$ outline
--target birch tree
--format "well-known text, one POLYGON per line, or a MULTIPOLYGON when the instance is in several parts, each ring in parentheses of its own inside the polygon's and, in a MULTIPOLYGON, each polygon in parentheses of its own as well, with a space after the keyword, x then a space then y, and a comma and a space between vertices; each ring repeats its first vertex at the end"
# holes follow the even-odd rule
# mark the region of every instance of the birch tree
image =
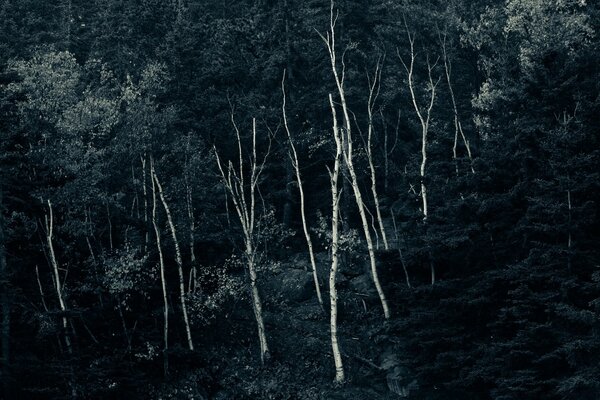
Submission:
MULTIPOLYGON (((157 206, 156 187, 155 180, 151 178, 152 199, 152 213, 151 218, 156 238, 156 242, 159 259, 159 264, 161 284, 163 299, 163 360, 164 376, 168 375, 168 330, 169 326, 168 309, 169 307, 167 290, 166 286, 165 269, 164 259, 161 241, 161 234, 157 219, 157 206)), ((151 177, 153 176, 153 161, 151 157, 150 162, 151 177)))
POLYGON ((345 379, 343 364, 338 340, 337 323, 337 300, 336 279, 339 261, 338 246, 339 248, 339 207, 341 195, 341 190, 338 190, 338 185, 341 159, 342 155, 342 139, 338 125, 337 116, 333 99, 331 94, 329 94, 329 100, 333 122, 333 134, 336 145, 336 155, 335 155, 333 172, 330 172, 332 201, 332 222, 331 265, 329 278, 330 306, 330 330, 332 349, 336 374, 335 375, 335 382, 342 383, 345 379))
POLYGON ((358 178, 353 163, 353 146, 351 124, 344 86, 345 74, 344 52, 341 59, 341 72, 337 71, 339 70, 336 49, 336 44, 335 29, 338 16, 337 10, 334 14, 334 1, 332 0, 330 4, 330 21, 329 30, 324 37, 320 32, 319 35, 325 43, 328 51, 332 71, 335 81, 337 90, 340 100, 343 114, 342 143, 342 153, 346 168, 351 178, 351 184, 356 204, 359 212, 368 250, 371 269, 371 275, 375 285, 383 310, 385 319, 389 319, 390 313, 386 298, 379 280, 377 269, 373 243, 365 208, 358 182, 358 178))
POLYGON ((244 239, 244 252, 250 280, 252 304, 257 326, 260 349, 261 362, 265 363, 270 357, 262 311, 262 303, 257 284, 257 273, 256 269, 257 259, 257 247, 255 241, 256 209, 256 199, 259 179, 263 170, 270 151, 270 145, 262 160, 258 160, 256 149, 256 121, 253 117, 252 126, 252 150, 250 158, 250 176, 249 181, 246 185, 246 173, 243 169, 245 165, 240 131, 231 112, 231 119, 237 139, 239 164, 237 170, 231 160, 224 166, 216 148, 213 148, 223 183, 232 199, 236 212, 242 228, 244 239))
POLYGON ((367 102, 368 124, 367 136, 366 151, 370 174, 371 184, 371 192, 373 197, 378 225, 384 246, 387 251, 389 248, 386 232, 383 221, 377 188, 376 170, 373 159, 372 145, 374 130, 373 116, 374 104, 379 94, 381 83, 382 64, 383 60, 378 57, 374 73, 372 80, 367 72, 367 77, 369 89, 369 94, 367 102))
POLYGON ((405 19, 405 25, 410 48, 410 59, 407 65, 399 51, 397 51, 399 59, 406 71, 408 79, 408 87, 413 106, 421 126, 421 150, 420 179, 423 221, 426 221, 428 216, 428 210, 427 189, 425 181, 426 177, 427 155, 428 136, 431 118, 431 114, 436 96, 436 89, 441 77, 434 82, 432 75, 433 69, 435 68, 437 61, 432 64, 427 55, 427 66, 428 80, 427 87, 429 95, 429 99, 425 110, 422 109, 417 98, 414 79, 414 70, 416 58, 415 46, 415 34, 410 32, 405 19))
POLYGON ((445 32, 440 39, 442 51, 442 56, 444 64, 444 70, 453 110, 454 123, 455 131, 453 145, 453 157, 455 164, 456 173, 458 174, 458 162, 457 158, 458 136, 460 136, 465 147, 469 159, 471 171, 474 175, 475 171, 473 165, 473 159, 470 144, 465 135, 463 130, 461 121, 460 120, 451 77, 452 71, 452 64, 447 51, 447 35, 445 32))
POLYGON ((45 217, 45 223, 46 243, 48 251, 48 256, 53 272, 53 279, 59 305, 62 314, 63 336, 66 347, 69 354, 72 354, 71 340, 68 333, 68 320, 66 315, 67 309, 64 297, 63 288, 60 273, 60 268, 55 253, 53 240, 54 226, 54 220, 53 209, 51 201, 48 198, 47 203, 48 211, 45 217))
POLYGON ((151 174, 154 184, 155 184, 166 215, 168 224, 174 244, 176 260, 178 271, 180 295, 181 308, 186 331, 187 342, 189 350, 194 350, 193 341, 187 312, 187 308, 185 300, 185 283, 183 269, 183 264, 181 252, 178 239, 177 238, 175 225, 173 221, 172 215, 164 194, 162 186, 158 177, 151 157, 151 174))
POLYGON ((285 75, 285 70, 284 72, 281 85, 283 97, 282 110, 284 126, 290 146, 290 156, 295 173, 300 199, 300 207, 303 230, 307 244, 313 274, 313 278, 316 292, 319 303, 322 309, 324 309, 323 301, 319 281, 312 242, 306 218, 305 207, 305 198, 300 169, 297 152, 289 128, 287 120, 286 109, 285 75))
MULTIPOLYGON (((427 75, 427 90, 429 98, 425 110, 422 109, 417 98, 414 77, 414 70, 416 58, 415 46, 415 33, 411 34, 405 19, 404 21, 410 48, 410 59, 407 65, 399 51, 397 51, 398 56, 408 76, 408 86, 413 106, 421 126, 421 152, 420 175, 420 180, 423 222, 427 224, 427 219, 429 214, 426 181, 427 154, 428 136, 431 118, 431 114, 434 104, 437 86, 442 78, 440 77, 434 82, 432 74, 438 60, 431 64, 428 54, 426 59, 427 75)), ((435 284, 435 267, 430 255, 429 266, 430 264, 431 284, 435 284)))

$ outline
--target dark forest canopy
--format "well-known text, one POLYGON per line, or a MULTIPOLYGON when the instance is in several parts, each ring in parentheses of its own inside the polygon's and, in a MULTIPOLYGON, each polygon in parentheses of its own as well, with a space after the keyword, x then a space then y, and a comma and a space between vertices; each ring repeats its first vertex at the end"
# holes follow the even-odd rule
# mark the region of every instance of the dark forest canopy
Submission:
POLYGON ((116 398, 211 399, 600 399, 600 2, 582 0, 320 1, 72 0, 4 0, 0 8, 0 399, 116 398))

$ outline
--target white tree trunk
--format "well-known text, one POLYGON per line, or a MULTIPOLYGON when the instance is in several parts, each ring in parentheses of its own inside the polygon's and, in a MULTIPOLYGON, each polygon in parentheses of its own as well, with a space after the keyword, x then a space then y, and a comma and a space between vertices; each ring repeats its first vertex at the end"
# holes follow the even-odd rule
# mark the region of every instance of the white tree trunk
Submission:
POLYGON ((333 172, 331 176, 332 210, 332 235, 331 254, 332 260, 329 278, 330 306, 330 329, 332 349, 335 367, 335 382, 342 383, 345 379, 343 364, 338 340, 337 323, 337 301, 336 278, 338 266, 339 218, 339 204, 342 192, 338 193, 338 185, 341 155, 342 151, 342 143, 337 122, 337 117, 332 96, 330 93, 329 98, 333 120, 333 133, 336 145, 336 153, 333 172))
POLYGON ((312 242, 306 219, 305 206, 305 199, 299 164, 297 153, 287 122, 286 110, 285 79, 285 70, 282 80, 283 103, 282 108, 284 125, 290 145, 292 164, 294 168, 300 199, 300 207, 303 230, 307 244, 312 270, 314 283, 318 301, 322 309, 324 309, 323 301, 320 286, 312 242))
POLYGON ((456 173, 458 174, 457 153, 458 136, 460 135, 465 146, 470 163, 470 168, 472 173, 475 174, 475 173, 470 145, 463 131, 461 122, 459 117, 457 104, 455 98, 453 87, 451 81, 451 77, 452 65, 450 59, 448 58, 446 44, 446 35, 444 35, 441 40, 444 65, 446 80, 449 90, 451 101, 453 107, 454 119, 455 133, 453 147, 453 158, 455 162, 456 173))
MULTIPOLYGON (((381 70, 380 59, 378 58, 375 72, 372 83, 369 83, 369 95, 367 104, 368 118, 368 130, 366 150, 371 180, 371 190, 374 202, 379 229, 385 249, 388 250, 389 246, 381 212, 377 190, 376 172, 373 159, 372 148, 372 139, 374 130, 373 117, 373 108, 379 92, 381 79, 381 70)), ((387 152, 387 143, 385 151, 387 152)))
MULTIPOLYGON (((49 257, 53 272, 54 282, 60 309, 63 314, 66 314, 67 310, 65 303, 60 275, 58 262, 55 253, 53 243, 53 208, 50 200, 47 200, 48 210, 48 215, 45 216, 45 221, 47 245, 49 252, 49 257)), ((62 319, 64 332, 64 340, 69 354, 72 354, 72 350, 71 341, 68 332, 68 321, 66 315, 63 315, 62 319)))
MULTIPOLYGON (((157 248, 159 257, 159 263, 161 283, 163 298, 163 315, 164 317, 163 332, 164 343, 163 348, 164 372, 165 376, 168 375, 168 328, 169 324, 168 313, 168 297, 166 285, 165 270, 164 259, 162 250, 160 229, 157 220, 157 206, 156 191, 154 179, 151 180, 152 194, 152 224, 155 232, 157 248)), ((151 169, 152 171, 152 164, 151 169)))
POLYGON ((344 124, 344 132, 342 135, 342 142, 346 147, 343 151, 344 160, 351 177, 351 182, 356 203, 358 208, 367 245, 371 267, 371 275, 378 293, 386 319, 390 318, 390 313, 386 298, 379 280, 376 264, 373 244, 364 205, 359 187, 357 178, 352 161, 353 150, 352 149, 352 143, 351 122, 345 96, 344 83, 345 72, 344 65, 344 61, 342 58, 342 71, 340 76, 337 69, 337 63, 335 47, 335 27, 337 15, 334 16, 334 1, 332 0, 330 4, 330 29, 326 37, 320 35, 327 47, 329 54, 331 66, 341 103, 342 107, 344 124))
POLYGON ((170 210, 165 198, 162 187, 151 159, 151 174, 158 189, 158 192, 166 214, 169 227, 174 244, 176 258, 176 262, 178 267, 178 271, 180 294, 180 299, 185 327, 188 345, 189 350, 194 350, 193 340, 192 339, 190 326, 185 299, 185 284, 182 258, 179 243, 176 234, 176 230, 170 210))
POLYGON ((271 357, 268 346, 262 312, 262 304, 256 282, 257 278, 255 262, 256 250, 254 245, 256 204, 256 194, 259 178, 264 168, 269 152, 268 150, 261 163, 258 162, 256 151, 256 120, 253 118, 252 143, 252 150, 249 189, 246 189, 241 137, 232 112, 231 119, 236 135, 238 147, 239 169, 235 169, 230 160, 225 170, 215 146, 213 147, 218 167, 225 187, 232 198, 244 235, 245 253, 250 279, 253 308, 257 325, 260 347, 260 356, 263 363, 271 357), (249 203, 247 199, 248 194, 250 198, 249 203))

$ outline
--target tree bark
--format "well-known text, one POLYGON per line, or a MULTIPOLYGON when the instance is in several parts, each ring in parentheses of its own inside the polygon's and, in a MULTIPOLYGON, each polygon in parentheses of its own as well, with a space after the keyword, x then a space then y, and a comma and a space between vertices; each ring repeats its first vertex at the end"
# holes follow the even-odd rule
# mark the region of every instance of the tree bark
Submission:
POLYGON ((341 193, 338 193, 338 185, 341 155, 342 151, 342 141, 339 132, 336 113, 332 95, 329 93, 329 99, 333 121, 333 133, 336 145, 336 156, 335 156, 333 173, 330 174, 331 182, 332 206, 332 235, 331 254, 332 260, 329 278, 330 310, 330 328, 331 340, 335 369, 335 382, 340 383, 344 382, 345 378, 343 364, 338 340, 337 319, 337 300, 336 279, 338 267, 339 217, 339 205, 341 193))

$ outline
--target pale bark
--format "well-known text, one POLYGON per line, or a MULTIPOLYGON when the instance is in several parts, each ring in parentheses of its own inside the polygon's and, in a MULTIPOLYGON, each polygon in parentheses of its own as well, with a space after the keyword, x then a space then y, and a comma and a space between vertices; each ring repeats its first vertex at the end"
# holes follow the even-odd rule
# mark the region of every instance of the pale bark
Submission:
MULTIPOLYGON (((164 341, 163 348, 163 358, 164 376, 168 375, 168 353, 169 349, 168 344, 168 328, 169 324, 168 313, 168 297, 166 285, 164 260, 161 242, 161 235, 157 220, 157 204, 155 184, 154 179, 151 180, 152 196, 152 224, 155 232, 156 242, 159 258, 159 263, 161 283, 163 298, 163 315, 164 319, 163 328, 163 337, 164 341)), ((151 171, 152 169, 152 159, 151 161, 151 171)))
POLYGON ((441 38, 441 42, 446 80, 450 95, 453 108, 454 118, 455 133, 453 145, 453 158, 455 162, 456 173, 458 174, 457 153, 458 136, 460 135, 467 152, 470 163, 470 168, 472 173, 475 173, 470 145, 464 133, 458 112, 458 109, 451 80, 452 64, 447 54, 446 41, 446 34, 441 38))
MULTIPOLYGON (((408 65, 406 64, 398 51, 398 56, 408 75, 408 85, 411 98, 414 109, 421 125, 422 140, 421 141, 421 155, 420 178, 423 220, 426 224, 429 213, 428 207, 427 188, 425 181, 426 177, 427 155, 428 135, 431 118, 431 114, 436 96, 436 89, 442 77, 439 77, 435 83, 432 76, 432 72, 436 65, 437 61, 432 65, 427 57, 428 86, 429 92, 429 103, 424 113, 419 106, 415 91, 414 74, 414 67, 416 56, 414 47, 415 39, 415 35, 410 33, 405 19, 404 21, 409 42, 410 48, 410 61, 408 65)), ((433 261, 430 261, 431 284, 435 284, 435 269, 433 261)))
POLYGON ((420 123, 422 136, 421 145, 421 154, 420 175, 423 221, 427 220, 428 214, 427 190, 425 182, 426 175, 427 155, 428 134, 432 111, 436 95, 436 89, 441 77, 434 84, 432 72, 437 62, 432 65, 427 57, 428 83, 428 88, 430 92, 428 106, 424 113, 419 106, 415 91, 414 74, 414 65, 416 58, 414 46, 415 39, 414 34, 411 34, 405 21, 406 30, 410 46, 410 60, 408 66, 398 52, 398 56, 408 75, 408 86, 413 106, 420 123))
POLYGON ((329 99, 333 121, 333 133, 336 145, 336 153, 333 172, 331 174, 332 212, 332 235, 331 254, 332 260, 329 278, 330 306, 330 329, 332 349, 335 367, 335 382, 342 383, 345 379, 343 364, 338 340, 337 323, 337 299, 336 280, 339 258, 338 252, 339 232, 339 205, 341 193, 338 193, 338 185, 341 155, 342 151, 342 140, 340 136, 335 108, 331 94, 329 94, 329 99))
POLYGON ((353 154, 352 141, 351 122, 347 105, 344 86, 345 71, 344 56, 342 55, 341 65, 342 63, 341 74, 338 72, 337 57, 335 49, 336 44, 335 39, 335 27, 337 19, 337 13, 334 17, 334 2, 332 0, 330 8, 330 29, 326 36, 320 35, 327 47, 329 55, 331 67, 340 99, 343 113, 344 129, 342 136, 342 142, 345 147, 342 151, 346 166, 351 178, 351 184, 353 191, 355 200, 360 216, 368 250, 371 268, 371 275, 375 285, 383 310, 385 319, 389 319, 390 313, 386 298, 379 280, 376 264, 374 249, 364 204, 358 183, 358 179, 353 164, 352 158, 353 154))
POLYGON ((174 224, 171 212, 163 192, 162 186, 157 175, 151 157, 151 175, 158 192, 161 201, 166 214, 169 227, 174 244, 179 281, 180 295, 180 299, 183 317, 186 330, 187 341, 189 350, 194 350, 193 342, 189 320, 187 312, 187 308, 185 300, 185 283, 183 269, 183 263, 179 243, 177 238, 175 224, 174 224))
POLYGON ((369 95, 367 104, 368 120, 368 129, 366 150, 370 173, 371 183, 371 190, 374 202, 378 224, 384 247, 387 251, 389 248, 387 237, 381 213, 381 208, 379 202, 379 197, 377 191, 377 187, 376 172, 373 160, 372 147, 372 141, 374 129, 373 116, 373 112, 374 104, 378 96, 380 88, 382 67, 379 60, 378 58, 372 82, 367 74, 367 77, 369 81, 369 95))
POLYGON ((318 301, 322 309, 324 309, 323 301, 318 276, 312 241, 308 227, 305 210, 305 198, 302 181, 300 169, 297 152, 287 123, 286 106, 285 79, 285 70, 282 80, 282 88, 283 98, 282 109, 284 125, 290 145, 290 149, 292 161, 292 165, 295 171, 295 175, 298 187, 300 199, 300 207, 303 230, 307 244, 312 270, 314 283, 318 301))
POLYGON ((253 309, 257 325, 260 348, 261 361, 264 363, 270 356, 262 313, 262 303, 256 282, 257 278, 256 269, 256 247, 254 243, 254 233, 256 214, 256 193, 258 189, 258 182, 268 156, 270 152, 270 147, 260 164, 257 158, 256 147, 256 120, 253 118, 252 141, 252 150, 250 174, 250 183, 246 189, 241 136, 232 112, 231 119, 235 131, 238 147, 239 167, 237 171, 230 160, 225 171, 217 150, 213 147, 218 167, 225 187, 231 196, 244 236, 245 254, 250 280, 253 309))
POLYGON ((51 201, 47 199, 48 213, 45 217, 46 238, 49 255, 49 259, 53 270, 54 284, 56 291, 60 309, 63 314, 62 320, 64 332, 64 339, 67 350, 71 355, 72 351, 71 340, 68 333, 68 321, 66 315, 67 310, 64 297, 59 269, 59 267, 56 256, 53 243, 53 229, 54 225, 53 212, 51 201))
POLYGON ((194 245, 195 241, 195 226, 193 202, 193 194, 191 185, 189 181, 189 171, 191 167, 189 164, 190 142, 190 135, 188 138, 186 152, 186 163, 184 176, 186 189, 186 203, 189 226, 189 238, 190 260, 191 269, 189 275, 190 279, 188 285, 188 292, 192 294, 193 290, 192 285, 196 287, 196 258, 194 245))

